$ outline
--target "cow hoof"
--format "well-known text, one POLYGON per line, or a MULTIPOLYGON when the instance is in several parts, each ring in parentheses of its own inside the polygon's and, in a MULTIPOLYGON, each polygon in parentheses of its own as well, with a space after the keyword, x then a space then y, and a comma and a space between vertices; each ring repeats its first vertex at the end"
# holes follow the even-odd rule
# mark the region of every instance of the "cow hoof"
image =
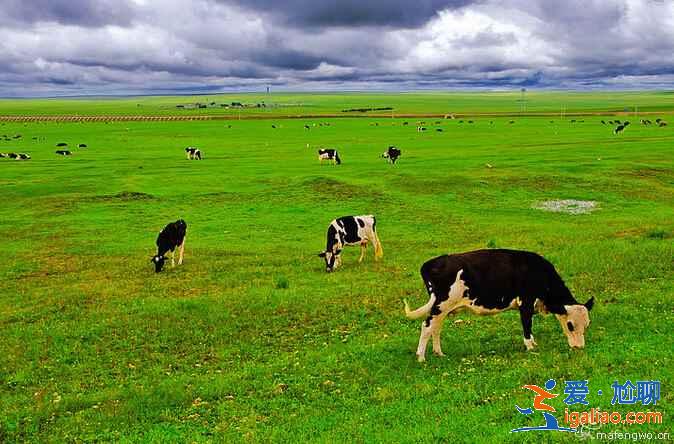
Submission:
POLYGON ((531 339, 524 339, 524 343, 527 351, 532 351, 537 345, 532 335, 531 339))
POLYGON ((419 355, 417 355, 417 359, 419 363, 422 363, 426 361, 425 356, 419 355))
POLYGON ((434 350, 434 354, 439 357, 443 357, 446 356, 442 351, 438 352, 435 352, 434 350))

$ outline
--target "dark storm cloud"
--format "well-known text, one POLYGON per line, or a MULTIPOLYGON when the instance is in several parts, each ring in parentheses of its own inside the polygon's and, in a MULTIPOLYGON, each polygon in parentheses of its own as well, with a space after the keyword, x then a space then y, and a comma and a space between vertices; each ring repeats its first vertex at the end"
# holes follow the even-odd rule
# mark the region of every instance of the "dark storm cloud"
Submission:
POLYGON ((95 27, 110 24, 122 26, 128 26, 132 21, 134 14, 134 8, 125 0, 1 0, 0 7, 1 12, 0 23, 31 24, 37 22, 54 22, 66 25, 77 25, 87 27, 95 27))
POLYGON ((23 95, 178 92, 259 89, 271 84, 276 88, 312 90, 371 89, 494 88, 661 87, 674 81, 674 1, 626 0, 570 0, 562 2, 543 0, 389 0, 281 0, 0 0, 0 96, 23 95))
POLYGON ((241 7, 255 10, 275 16, 290 24, 309 28, 337 26, 384 26, 402 28, 414 28, 422 25, 436 15, 438 11, 446 9, 456 9, 476 2, 469 0, 345 0, 338 1, 327 0, 220 0, 226 3, 236 4, 241 7))

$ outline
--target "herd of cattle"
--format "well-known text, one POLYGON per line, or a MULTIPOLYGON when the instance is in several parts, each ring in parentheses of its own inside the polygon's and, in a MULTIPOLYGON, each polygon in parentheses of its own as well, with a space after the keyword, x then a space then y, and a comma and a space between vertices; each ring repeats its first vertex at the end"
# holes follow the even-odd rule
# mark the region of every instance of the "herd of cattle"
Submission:
MULTIPOLYGON (((532 318, 535 313, 553 313, 559 321, 570 347, 583 348, 585 343, 584 334, 590 323, 589 312, 595 303, 592 297, 584 305, 577 301, 550 262, 534 252, 499 249, 488 249, 439 256, 428 261, 422 265, 420 273, 429 296, 427 303, 413 311, 404 300, 405 315, 411 319, 423 318, 416 355, 420 362, 424 361, 428 343, 432 338, 432 348, 435 355, 443 356, 440 337, 443 322, 449 314, 464 309, 479 314, 495 314, 511 309, 519 309, 523 332, 524 346, 531 351, 536 344, 532 331, 532 318)), ((342 251, 347 246, 360 246, 359 262, 363 261, 369 243, 373 244, 375 261, 383 257, 383 251, 376 227, 377 219, 372 215, 340 217, 331 221, 327 230, 325 250, 318 254, 324 260, 326 272, 332 272, 342 265, 342 251)), ((150 259, 157 273, 162 272, 168 254, 175 267, 175 251, 179 252, 178 265, 183 263, 187 224, 183 219, 165 225, 156 239, 157 253, 150 259)), ((337 165, 343 163, 336 148, 319 148, 318 153, 319 162, 330 161, 337 165)), ((380 156, 394 165, 401 155, 401 149, 390 145, 380 156)), ((191 145, 184 149, 188 160, 202 160, 202 150, 191 145)), ((602 124, 616 125, 613 134, 620 134, 631 122, 616 120, 607 121, 601 120, 602 124)), ((28 153, 0 153, 0 157, 26 161, 31 158, 28 153)), ((59 142, 55 153, 64 156, 72 155, 67 143, 59 142)), ((4 136, 0 140, 15 141, 22 135, 4 136)), ((425 122, 417 122, 417 131, 426 131, 425 122)), ((668 125, 663 119, 655 119, 660 128, 668 125)), ((641 125, 652 125, 651 120, 641 119, 641 125)), ((78 144, 78 149, 87 148, 87 144, 78 144)), ((320 126, 330 126, 321 122, 320 126)), ((312 129, 308 124, 304 129, 312 129)))
MULTIPOLYGON (((532 351, 537 344, 532 333, 532 318, 535 313, 553 313, 558 320, 571 348, 583 348, 585 344, 584 334, 590 323, 589 313, 594 304, 594 297, 582 304, 576 300, 551 263, 541 256, 533 252, 503 249, 485 249, 461 253, 444 255, 431 259, 422 265, 420 273, 429 296, 427 303, 412 311, 407 301, 403 300, 405 315, 411 319, 425 318, 422 323, 416 355, 419 362, 424 362, 428 342, 432 337, 432 348, 435 355, 444 356, 441 346, 440 335, 445 318, 450 314, 466 309, 480 315, 495 314, 512 309, 519 309, 525 348, 532 351)), ((324 259, 326 272, 332 272, 342 265, 342 251, 347 246, 360 246, 359 264, 364 259, 368 244, 372 243, 376 260, 383 258, 383 249, 377 232, 375 215, 361 215, 340 217, 331 221, 327 230, 325 250, 317 255, 324 259)), ((176 249, 179 254, 178 265, 183 264, 187 225, 183 218, 165 225, 156 238, 157 253, 150 259, 157 273, 161 272, 169 254, 174 268, 176 249)))

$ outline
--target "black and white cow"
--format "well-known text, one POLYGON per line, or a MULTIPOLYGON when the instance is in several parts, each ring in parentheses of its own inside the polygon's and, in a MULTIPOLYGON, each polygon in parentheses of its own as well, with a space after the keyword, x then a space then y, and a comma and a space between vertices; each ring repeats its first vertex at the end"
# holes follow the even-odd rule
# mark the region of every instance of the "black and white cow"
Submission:
POLYGON ((18 153, 16 159, 17 160, 27 160, 31 159, 30 155, 25 153, 18 153))
POLYGON ((201 160, 202 158, 201 150, 195 147, 189 147, 185 148, 186 155, 188 160, 201 160))
POLYGON ((368 242, 372 242, 375 254, 375 259, 380 259, 383 255, 382 247, 376 231, 376 218, 372 215, 365 215, 363 216, 346 216, 333 220, 330 224, 327 231, 327 239, 325 251, 321 252, 318 256, 324 258, 326 266, 326 272, 332 272, 341 265, 341 254, 344 247, 349 246, 360 245, 361 249, 361 253, 358 262, 362 262, 366 251, 368 242))
POLYGON ((621 124, 619 124, 614 130, 614 135, 616 135, 620 133, 625 129, 625 125, 621 124))
POLYGON ((55 153, 59 155, 68 156, 70 156, 72 154, 71 151, 67 150, 56 150, 55 153))
POLYGON ((341 165, 341 160, 338 153, 337 149, 322 148, 318 150, 318 159, 321 164, 325 160, 332 161, 336 165, 341 165))
POLYGON ((527 350, 532 350, 536 344, 532 332, 532 317, 537 312, 552 313, 557 317, 566 336, 570 347, 584 348, 584 331, 590 324, 589 313, 595 300, 591 297, 584 305, 577 302, 551 263, 536 253, 502 249, 486 249, 457 254, 444 255, 430 260, 421 267, 421 275, 430 297, 425 305, 415 310, 410 309, 408 303, 404 301, 406 317, 414 319, 426 317, 422 324, 419 342, 416 354, 419 361, 424 361, 428 339, 433 338, 433 350, 436 355, 443 356, 440 341, 440 334, 443 322, 447 315, 462 309, 468 309, 478 314, 494 314, 510 309, 519 309, 523 327, 524 341, 527 350))
POLYGON ((171 222, 164 227, 159 234, 156 241, 157 249, 157 254, 150 260, 155 266, 155 272, 160 272, 164 266, 165 260, 165 256, 170 250, 171 254, 171 266, 175 267, 174 255, 175 257, 175 249, 179 247, 179 255, 178 264, 181 265, 183 260, 187 223, 182 219, 180 219, 175 222, 171 222))
POLYGON ((394 146, 389 146, 388 149, 380 156, 387 159, 389 163, 394 164, 400 156, 401 154, 401 150, 394 146))

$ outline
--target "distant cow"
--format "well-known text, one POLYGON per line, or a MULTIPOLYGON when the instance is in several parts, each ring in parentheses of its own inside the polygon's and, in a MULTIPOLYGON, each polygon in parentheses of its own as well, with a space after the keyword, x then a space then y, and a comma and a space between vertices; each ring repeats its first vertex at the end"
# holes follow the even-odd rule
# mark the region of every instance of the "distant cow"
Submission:
POLYGON ((624 130, 625 126, 626 125, 619 124, 614 130, 614 135, 616 135, 620 133, 624 130))
POLYGON ((60 142, 55 145, 58 147, 64 147, 68 146, 68 144, 64 142, 60 142))
POLYGON ((426 127, 422 126, 418 126, 417 129, 418 132, 426 131, 427 129, 426 127))
POLYGON ((152 257, 151 261, 155 266, 155 272, 159 273, 163 268, 165 261, 165 255, 171 251, 171 266, 175 267, 174 255, 175 257, 175 249, 179 247, 179 258, 178 263, 180 266, 183 262, 183 258, 187 225, 183 218, 166 225, 160 232, 156 240, 157 250, 157 254, 152 257))
POLYGON ((341 159, 336 149, 322 148, 318 150, 318 159, 321 165, 324 160, 332 161, 336 165, 341 165, 341 159))
POLYGON ((421 275, 430 297, 425 305, 413 311, 405 300, 405 313, 408 318, 416 319, 426 317, 422 325, 420 338, 416 354, 419 361, 424 361, 428 341, 432 336, 433 352, 442 357, 440 334, 443 322, 447 315, 467 308, 477 314, 495 314, 510 309, 519 309, 523 329, 524 343, 527 350, 532 350, 536 344, 532 332, 532 317, 537 312, 552 313, 557 317, 571 347, 584 348, 584 331, 590 324, 589 313, 595 300, 591 297, 584 305, 577 302, 551 263, 539 255, 531 252, 500 249, 494 249, 439 256, 426 262, 421 268, 421 275))
POLYGON ((663 120, 661 120, 658 124, 659 127, 665 127, 667 126, 667 122, 663 120))
POLYGON ((603 120, 601 120, 601 123, 605 125, 607 123, 603 120))
POLYGON ((17 156, 16 160, 27 160, 31 159, 30 155, 25 153, 18 153, 17 156))
POLYGON ((201 150, 195 147, 189 147, 185 148, 186 155, 188 160, 201 160, 202 158, 201 150))
POLYGON ((304 127, 306 130, 309 130, 310 128, 311 127, 307 124, 305 124, 304 127))
POLYGON ((381 157, 388 159, 388 163, 394 164, 400 156, 401 154, 401 150, 394 146, 389 146, 387 150, 383 153, 381 157))
POLYGON ((55 153, 59 155, 68 156, 72 155, 71 151, 67 150, 56 150, 55 153))
POLYGON ((87 145, 83 143, 80 143, 78 146, 78 148, 87 148, 87 145))
POLYGON ((341 265, 341 254, 344 247, 349 246, 360 245, 361 249, 361 253, 358 262, 362 262, 366 251, 368 242, 372 242, 375 250, 375 259, 380 259, 383 255, 383 251, 376 230, 376 220, 374 216, 370 215, 363 216, 346 216, 333 220, 328 227, 326 247, 325 251, 319 253, 319 257, 324 258, 326 266, 326 272, 332 272, 341 265))

